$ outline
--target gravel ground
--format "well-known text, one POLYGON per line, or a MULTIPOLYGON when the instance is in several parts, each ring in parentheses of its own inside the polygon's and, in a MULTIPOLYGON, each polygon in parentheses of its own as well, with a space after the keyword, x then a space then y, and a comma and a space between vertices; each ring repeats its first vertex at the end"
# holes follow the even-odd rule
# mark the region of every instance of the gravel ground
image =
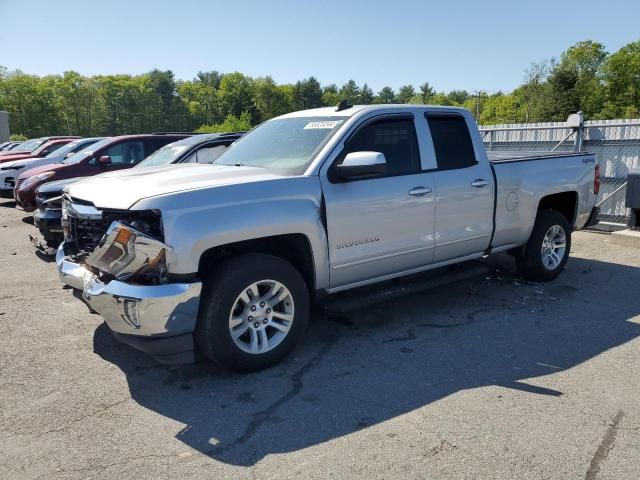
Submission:
POLYGON ((283 364, 252 375, 235 375, 204 364, 168 368, 115 341, 103 323, 58 282, 54 264, 44 256, 36 256, 27 236, 35 231, 25 214, 0 201, 0 477, 4 479, 121 478, 397 478, 640 479, 640 337, 640 249, 612 245, 607 234, 575 233, 572 255, 565 272, 553 283, 530 284, 515 277, 509 257, 495 258, 493 272, 338 317, 317 315, 303 342, 283 364))

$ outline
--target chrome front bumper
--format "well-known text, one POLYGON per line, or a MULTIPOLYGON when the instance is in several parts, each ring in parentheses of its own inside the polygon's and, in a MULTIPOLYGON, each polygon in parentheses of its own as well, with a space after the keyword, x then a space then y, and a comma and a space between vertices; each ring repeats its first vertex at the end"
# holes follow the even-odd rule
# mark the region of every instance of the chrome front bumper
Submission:
POLYGON ((57 250, 56 263, 61 281, 65 284, 82 291, 82 297, 89 307, 101 315, 111 330, 120 334, 144 337, 170 337, 192 333, 195 329, 199 304, 199 300, 202 284, 198 282, 190 283, 172 283, 152 286, 131 284, 116 280, 104 283, 98 279, 96 275, 82 265, 72 262, 65 258, 63 244, 57 250))

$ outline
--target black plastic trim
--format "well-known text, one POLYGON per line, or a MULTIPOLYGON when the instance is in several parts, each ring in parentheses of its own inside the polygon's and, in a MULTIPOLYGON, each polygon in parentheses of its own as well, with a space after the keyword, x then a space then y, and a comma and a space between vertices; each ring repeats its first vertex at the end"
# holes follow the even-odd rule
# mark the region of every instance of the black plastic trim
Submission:
POLYGON ((143 337, 110 331, 115 339, 135 349, 151 355, 160 363, 172 365, 188 363, 193 363, 195 360, 195 348, 193 334, 184 334, 171 337, 143 337))

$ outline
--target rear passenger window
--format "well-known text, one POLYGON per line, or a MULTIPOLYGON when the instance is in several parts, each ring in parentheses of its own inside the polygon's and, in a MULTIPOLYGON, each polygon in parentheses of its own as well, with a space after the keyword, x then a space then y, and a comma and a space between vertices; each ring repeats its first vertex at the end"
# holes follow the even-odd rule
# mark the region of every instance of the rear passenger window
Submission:
POLYGON ((346 153, 362 151, 372 151, 384 153, 387 164, 388 175, 401 175, 419 172, 420 166, 420 159, 413 119, 398 119, 396 120, 383 120, 366 126, 359 130, 349 141, 346 147, 346 153))
POLYGON ((466 168, 477 164, 470 135, 465 119, 457 115, 430 115, 426 115, 434 147, 439 170, 446 170, 466 168))

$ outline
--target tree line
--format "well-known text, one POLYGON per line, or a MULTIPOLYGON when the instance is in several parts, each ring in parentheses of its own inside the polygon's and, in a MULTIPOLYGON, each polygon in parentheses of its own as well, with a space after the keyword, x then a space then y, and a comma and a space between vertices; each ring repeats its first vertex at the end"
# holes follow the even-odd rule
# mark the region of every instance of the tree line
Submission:
POLYGON ((427 81, 418 86, 405 85, 396 90, 386 85, 376 93, 367 83, 359 85, 352 79, 341 86, 333 84, 323 85, 313 76, 291 84, 278 84, 269 76, 251 78, 241 73, 200 72, 191 80, 178 80, 171 71, 154 70, 140 75, 123 74, 86 76, 69 70, 62 75, 36 76, 0 67, 0 110, 9 111, 11 132, 29 137, 56 134, 72 134, 85 136, 112 135, 159 131, 220 131, 245 130, 267 119, 295 110, 336 105, 343 99, 355 104, 390 103, 412 103, 462 106, 471 110, 481 124, 524 122, 563 121, 571 113, 582 111, 587 119, 640 117, 640 41, 630 43, 610 54, 601 43, 584 40, 568 48, 559 58, 532 64, 525 73, 522 85, 508 93, 469 92, 465 90, 437 91, 427 81))

